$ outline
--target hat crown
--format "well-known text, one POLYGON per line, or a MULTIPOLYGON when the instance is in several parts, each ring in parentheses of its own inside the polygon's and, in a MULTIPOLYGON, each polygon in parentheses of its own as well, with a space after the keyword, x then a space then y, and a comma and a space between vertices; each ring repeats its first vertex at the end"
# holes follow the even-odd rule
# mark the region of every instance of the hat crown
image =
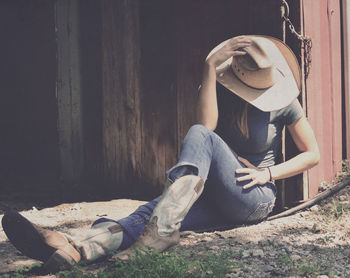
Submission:
POLYGON ((279 78, 280 73, 276 69, 275 65, 273 61, 273 54, 277 48, 274 43, 273 43, 267 39, 261 37, 252 39, 251 45, 243 49, 246 53, 246 55, 237 56, 233 57, 231 66, 232 66, 233 71, 238 78, 247 85, 254 88, 259 89, 264 89, 268 88, 272 86, 276 83, 279 78))

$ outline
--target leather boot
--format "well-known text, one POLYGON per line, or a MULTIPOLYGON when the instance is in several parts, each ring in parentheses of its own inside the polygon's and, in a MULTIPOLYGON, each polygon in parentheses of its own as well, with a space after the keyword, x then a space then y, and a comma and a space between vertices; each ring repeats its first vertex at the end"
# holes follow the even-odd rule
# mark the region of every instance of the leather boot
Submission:
POLYGON ((186 175, 176 180, 164 193, 160 201, 154 210, 150 220, 143 233, 135 243, 129 248, 114 256, 113 258, 124 261, 135 255, 135 247, 144 250, 147 246, 155 249, 156 251, 161 252, 178 243, 180 238, 179 229, 184 218, 194 203, 202 193, 204 185, 204 180, 198 176, 190 175, 186 175))
POLYGON ((73 237, 67 234, 64 234, 42 228, 32 223, 15 211, 9 211, 5 213, 2 222, 3 228, 11 243, 20 251, 25 255, 31 258, 44 262, 44 267, 51 272, 57 272, 63 269, 68 269, 78 262, 82 259, 87 262, 91 262, 101 257, 108 255, 108 252, 117 250, 120 246, 123 236, 123 230, 121 226, 114 222, 103 222, 93 226, 90 230, 79 237, 73 237))
POLYGON ((83 258, 85 262, 92 262, 102 257, 107 256, 109 252, 116 251, 120 246, 122 242, 123 238, 123 229, 121 225, 117 223, 108 221, 96 224, 85 234, 81 237, 76 237, 72 239, 73 244, 80 253, 83 258))
POLYGON ((56 272, 63 268, 70 268, 74 263, 78 263, 81 258, 80 254, 68 240, 65 236, 57 232, 42 228, 32 223, 17 212, 13 210, 9 210, 4 214, 2 221, 2 225, 5 233, 12 244, 25 255, 31 258, 44 262, 46 267, 49 271, 56 272))

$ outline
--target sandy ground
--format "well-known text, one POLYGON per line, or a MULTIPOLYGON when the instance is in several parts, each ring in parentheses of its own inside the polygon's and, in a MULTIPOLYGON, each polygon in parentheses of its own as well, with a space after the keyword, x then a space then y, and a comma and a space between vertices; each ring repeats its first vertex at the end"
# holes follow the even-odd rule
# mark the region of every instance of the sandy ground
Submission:
MULTIPOLYGON (((350 277, 350 190, 349 186, 336 195, 309 209, 290 216, 249 226, 239 227, 231 230, 206 233, 183 232, 178 250, 189 252, 195 256, 209 251, 218 254, 226 250, 234 251, 242 265, 234 272, 226 277, 350 277)), ((116 219, 127 216, 140 205, 146 202, 125 199, 102 202, 85 202, 62 204, 51 207, 20 210, 23 215, 35 223, 44 227, 70 233, 81 233, 88 229, 92 222, 101 216, 116 219)), ((18 268, 31 265, 36 262, 22 255, 8 242, 2 228, 0 228, 0 277, 6 273, 10 274, 18 268)), ((86 270, 95 271, 106 266, 106 263, 98 263, 85 267, 86 270)), ((39 270, 39 274, 32 274, 31 277, 55 277, 39 270)), ((12 203, 7 205, 16 206, 12 203)))

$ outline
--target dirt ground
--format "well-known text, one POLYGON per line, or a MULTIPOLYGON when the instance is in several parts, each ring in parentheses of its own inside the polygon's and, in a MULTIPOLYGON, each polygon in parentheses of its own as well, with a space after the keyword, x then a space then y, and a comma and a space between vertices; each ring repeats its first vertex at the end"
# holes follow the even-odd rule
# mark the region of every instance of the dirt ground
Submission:
MULTIPOLYGON (((205 233, 183 232, 178 249, 188 252, 195 256, 208 252, 219 253, 227 250, 234 251, 242 265, 225 277, 350 277, 350 187, 348 186, 334 196, 313 207, 290 216, 249 226, 240 227, 230 230, 205 233)), ((116 219, 126 216, 144 202, 140 201, 123 199, 101 202, 87 202, 65 203, 49 207, 33 207, 28 209, 29 204, 17 203, 13 201, 2 201, 3 205, 17 208, 26 217, 35 223, 44 227, 74 234, 83 232, 88 229, 92 222, 101 216, 116 219)), ((13 277, 16 269, 31 265, 37 262, 22 255, 9 243, 1 227, 0 228, 0 278, 6 273, 13 277)), ((102 262, 83 267, 85 270, 95 272, 99 269, 106 267, 107 262, 102 262)), ((53 275, 47 274, 41 269, 28 276, 33 277, 56 277, 53 275)), ((0 210, 0 219, 4 211, 0 210)))

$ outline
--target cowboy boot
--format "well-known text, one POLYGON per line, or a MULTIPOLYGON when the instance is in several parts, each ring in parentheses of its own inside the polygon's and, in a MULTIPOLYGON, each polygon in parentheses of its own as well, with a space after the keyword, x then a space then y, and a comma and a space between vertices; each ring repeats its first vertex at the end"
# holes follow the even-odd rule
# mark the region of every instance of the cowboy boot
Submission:
POLYGON ((32 223, 17 212, 12 210, 6 212, 2 220, 2 225, 6 235, 12 244, 25 255, 31 258, 44 262, 44 267, 51 272, 56 272, 62 269, 69 269, 76 263, 83 259, 90 262, 108 254, 106 252, 118 249, 122 241, 122 229, 119 224, 112 222, 103 222, 94 226, 81 240, 75 239, 68 235, 42 228, 32 223))
POLYGON ((143 249, 147 246, 155 249, 156 251, 161 252, 178 243, 180 238, 180 234, 179 229, 184 218, 194 203, 202 193, 204 185, 204 180, 198 176, 190 175, 186 175, 176 180, 164 193, 160 201, 154 210, 150 220, 143 233, 135 243, 130 247, 114 256, 114 258, 124 261, 135 255, 135 248, 143 249))
POLYGON ((84 260, 88 262, 92 262, 102 257, 107 256, 110 252, 118 250, 121 245, 123 238, 123 229, 121 225, 117 223, 109 221, 105 221, 107 222, 102 222, 95 225, 85 234, 80 238, 72 238, 72 242, 75 247, 80 253, 84 260))

